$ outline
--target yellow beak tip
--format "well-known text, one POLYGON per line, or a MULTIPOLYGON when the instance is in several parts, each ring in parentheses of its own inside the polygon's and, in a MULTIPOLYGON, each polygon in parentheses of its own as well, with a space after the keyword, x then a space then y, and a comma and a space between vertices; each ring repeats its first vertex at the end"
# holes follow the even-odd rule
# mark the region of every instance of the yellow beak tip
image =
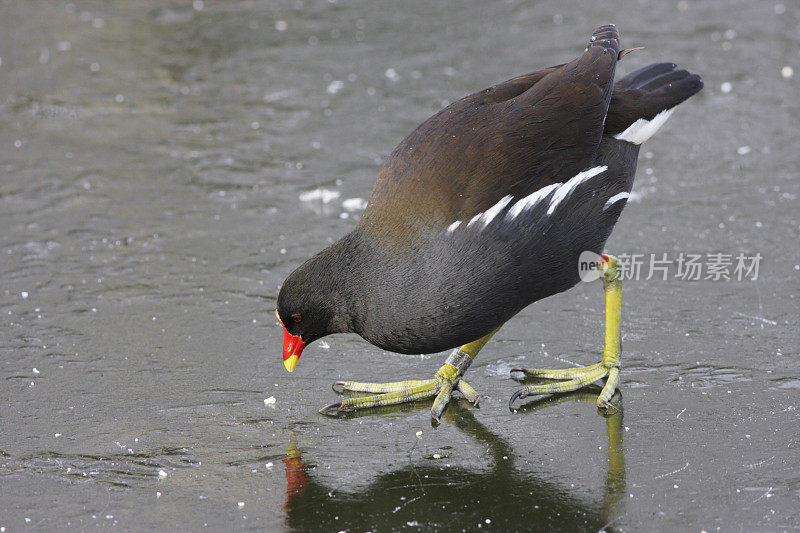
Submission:
POLYGON ((286 369, 288 372, 292 372, 294 369, 298 361, 300 355, 294 354, 288 358, 284 360, 284 364, 286 369))

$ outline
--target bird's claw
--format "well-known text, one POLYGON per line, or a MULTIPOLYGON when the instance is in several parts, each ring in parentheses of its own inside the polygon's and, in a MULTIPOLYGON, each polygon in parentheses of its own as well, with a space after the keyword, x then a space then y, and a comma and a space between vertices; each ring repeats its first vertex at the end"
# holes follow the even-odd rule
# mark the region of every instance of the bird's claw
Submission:
POLYGON ((606 378, 606 384, 596 402, 598 409, 616 412, 617 408, 608 402, 616 389, 619 379, 619 369, 617 365, 607 367, 602 362, 589 366, 555 370, 525 369, 512 369, 523 371, 525 375, 544 380, 550 380, 550 383, 539 385, 528 385, 515 392, 509 401, 509 408, 513 410, 513 403, 518 399, 536 395, 555 394, 570 392, 583 388, 600 379, 606 378))
POLYGON ((599 399, 597 401, 597 407, 598 411, 601 411, 603 415, 609 416, 615 414, 618 410, 618 408, 608 401, 599 399))
POLYGON ((513 410, 513 403, 518 399, 523 399, 527 397, 529 395, 522 389, 520 389, 515 392, 511 397, 509 401, 509 410, 513 410))
POLYGON ((329 416, 334 416, 338 414, 342 411, 341 406, 342 408, 342 402, 337 402, 324 407, 318 411, 321 414, 329 416))

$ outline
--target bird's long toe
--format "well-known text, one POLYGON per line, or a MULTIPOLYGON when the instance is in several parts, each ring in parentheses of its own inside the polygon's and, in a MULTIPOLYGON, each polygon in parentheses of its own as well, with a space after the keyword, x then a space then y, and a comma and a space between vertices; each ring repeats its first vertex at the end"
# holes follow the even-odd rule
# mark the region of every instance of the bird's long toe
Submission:
POLYGON ((441 386, 435 379, 430 379, 380 384, 380 383, 340 382, 334 383, 334 390, 341 392, 336 386, 342 387, 341 391, 373 392, 379 393, 367 396, 343 398, 340 402, 325 407, 318 412, 322 414, 335 415, 342 412, 407 403, 432 397, 440 392, 441 386), (400 384, 412 384, 400 387, 400 384))
POLYGON ((602 362, 584 367, 578 367, 566 369, 532 369, 514 368, 510 372, 520 372, 529 377, 534 377, 542 379, 547 379, 564 380, 577 378, 594 371, 602 367, 602 362))
MULTIPOLYGON (((513 369, 522 372, 529 376, 545 379, 562 380, 556 382, 537 385, 530 385, 523 387, 514 393, 509 401, 509 408, 513 408, 513 403, 518 399, 523 399, 530 396, 561 393, 575 391, 609 375, 609 369, 598 363, 598 364, 570 369, 559 370, 513 369)), ((616 382, 612 384, 611 393, 616 389, 616 382)), ((618 368, 612 368, 616 371, 618 377, 618 368)), ((600 398, 597 405, 601 405, 600 398)), ((600 397, 603 398, 603 392, 600 397)))
POLYGON ((457 389, 466 399, 475 405, 479 404, 477 393, 470 385, 463 381, 457 368, 450 364, 446 363, 436 373, 432 379, 412 380, 384 383, 345 381, 336 381, 332 387, 336 393, 353 392, 362 392, 373 393, 368 396, 354 396, 344 398, 339 402, 324 407, 319 412, 326 415, 336 415, 342 412, 407 403, 425 399, 435 397, 431 411, 431 415, 434 420, 438 421, 451 398, 453 389, 457 389))
POLYGON ((409 380, 396 382, 380 383, 366 382, 344 381, 338 381, 333 384, 332 388, 335 392, 340 394, 346 391, 384 394, 389 393, 400 392, 412 388, 433 383, 433 379, 425 380, 409 380))

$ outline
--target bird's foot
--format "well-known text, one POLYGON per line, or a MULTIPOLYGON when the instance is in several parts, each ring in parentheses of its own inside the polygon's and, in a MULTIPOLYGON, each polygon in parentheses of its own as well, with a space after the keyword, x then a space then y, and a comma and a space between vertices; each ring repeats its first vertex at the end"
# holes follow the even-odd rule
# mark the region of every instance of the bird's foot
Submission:
POLYGON ((432 379, 403 381, 386 383, 368 383, 348 381, 338 381, 333 384, 333 390, 338 393, 342 393, 346 391, 376 393, 370 396, 356 397, 349 397, 323 408, 318 412, 328 415, 334 415, 343 412, 374 407, 392 405, 435 397, 431 412, 431 417, 438 422, 451 397, 452 389, 457 389, 474 405, 478 405, 478 397, 476 391, 462 379, 462 375, 455 366, 445 363, 436 373, 432 379))
POLYGON ((619 382, 621 343, 620 327, 621 307, 621 282, 622 272, 618 259, 605 253, 599 266, 605 294, 605 341, 602 362, 589 366, 557 370, 515 369, 511 372, 523 372, 525 376, 557 381, 553 383, 526 386, 514 393, 509 401, 509 409, 517 399, 535 395, 562 393, 577 390, 605 377, 606 382, 597 400, 598 408, 607 411, 617 411, 610 402, 619 382))
POLYGON ((606 378, 606 383, 597 399, 597 407, 607 411, 616 409, 610 402, 619 382, 619 366, 605 366, 602 362, 589 366, 555 370, 527 369, 512 369, 511 372, 522 372, 527 377, 550 380, 557 380, 557 382, 538 385, 528 385, 514 393, 509 401, 509 409, 516 400, 536 395, 553 394, 574 391, 587 386, 600 379, 606 378))

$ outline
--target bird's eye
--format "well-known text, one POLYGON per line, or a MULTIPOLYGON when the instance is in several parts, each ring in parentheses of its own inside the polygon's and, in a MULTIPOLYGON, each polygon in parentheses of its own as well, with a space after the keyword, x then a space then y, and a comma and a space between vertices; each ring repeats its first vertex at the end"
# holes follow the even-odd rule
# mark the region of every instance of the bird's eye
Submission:
POLYGON ((295 314, 291 316, 292 320, 296 323, 300 323, 302 320, 301 316, 299 314, 295 314))

